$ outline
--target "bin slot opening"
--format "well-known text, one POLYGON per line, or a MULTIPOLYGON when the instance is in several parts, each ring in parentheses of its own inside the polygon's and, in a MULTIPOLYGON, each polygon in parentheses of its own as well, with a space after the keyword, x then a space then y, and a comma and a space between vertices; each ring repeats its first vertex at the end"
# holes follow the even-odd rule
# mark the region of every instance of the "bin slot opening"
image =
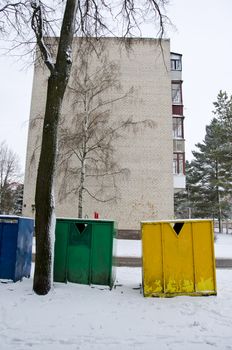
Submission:
POLYGON ((87 225, 88 224, 82 223, 75 223, 75 225, 80 234, 82 234, 85 229, 87 225))
POLYGON ((181 231, 184 224, 183 222, 178 222, 173 225, 173 229, 176 233, 178 236, 181 231))

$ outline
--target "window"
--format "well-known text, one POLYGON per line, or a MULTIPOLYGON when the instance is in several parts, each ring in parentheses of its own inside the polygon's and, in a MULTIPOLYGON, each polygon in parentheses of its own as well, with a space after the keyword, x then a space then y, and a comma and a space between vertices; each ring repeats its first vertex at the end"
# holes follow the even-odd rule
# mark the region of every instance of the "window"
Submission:
POLYGON ((177 53, 171 53, 171 70, 174 71, 181 71, 182 69, 182 55, 177 53))
POLYGON ((184 153, 174 153, 173 156, 173 174, 184 174, 185 172, 185 160, 184 153))
POLYGON ((183 122, 183 118, 179 117, 173 117, 173 138, 183 138, 184 136, 183 122))
POLYGON ((181 82, 176 82, 178 83, 172 83, 172 103, 175 104, 182 104, 182 99, 181 86, 181 82))
POLYGON ((176 58, 178 59, 171 59, 171 70, 173 71, 178 70, 176 71, 181 71, 182 69, 181 58, 176 58))
POLYGON ((172 115, 177 115, 175 116, 179 115, 177 116, 183 116, 183 105, 172 105, 172 115))

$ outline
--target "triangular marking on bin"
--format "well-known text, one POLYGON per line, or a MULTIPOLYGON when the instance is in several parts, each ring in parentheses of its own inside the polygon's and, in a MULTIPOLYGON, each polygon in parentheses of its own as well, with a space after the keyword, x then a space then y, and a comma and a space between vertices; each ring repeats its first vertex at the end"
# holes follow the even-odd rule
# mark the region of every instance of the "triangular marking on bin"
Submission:
POLYGON ((181 231, 184 224, 183 222, 177 222, 173 225, 173 229, 177 235, 179 235, 181 231))
POLYGON ((75 223, 76 227, 80 234, 82 234, 85 229, 87 225, 88 224, 82 223, 75 223))

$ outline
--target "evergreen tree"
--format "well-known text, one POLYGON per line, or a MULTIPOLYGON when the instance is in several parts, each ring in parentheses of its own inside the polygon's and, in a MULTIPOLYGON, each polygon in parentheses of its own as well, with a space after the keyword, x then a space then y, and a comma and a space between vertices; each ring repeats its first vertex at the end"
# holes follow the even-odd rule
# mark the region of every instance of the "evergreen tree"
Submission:
POLYGON ((22 215, 23 196, 24 185, 20 183, 18 183, 14 191, 14 206, 13 211, 14 209, 14 214, 18 215, 22 215))
POLYGON ((196 218, 211 218, 218 219, 219 223, 219 229, 221 229, 221 222, 223 218, 227 218, 231 216, 231 211, 232 205, 231 201, 232 195, 232 108, 232 97, 229 98, 226 92, 219 92, 216 103, 214 102, 215 109, 214 113, 216 117, 211 121, 210 125, 206 126, 206 134, 202 143, 196 144, 197 151, 192 151, 194 158, 191 162, 186 164, 186 191, 182 194, 176 194, 175 203, 175 212, 177 217, 183 217, 186 213, 188 207, 188 214, 191 213, 191 217, 196 218))
POLYGON ((228 197, 232 198, 232 139, 232 96, 228 97, 227 93, 220 91, 217 97, 217 101, 214 104, 215 108, 214 112, 220 124, 223 131, 223 136, 221 139, 221 143, 220 147, 221 153, 221 161, 224 165, 223 170, 223 176, 225 179, 225 188, 228 197))
POLYGON ((195 208, 194 216, 199 217, 216 217, 220 222, 222 217, 226 217, 226 213, 228 208, 226 200, 224 200, 227 194, 226 193, 227 182, 225 176, 224 152, 221 146, 223 141, 224 130, 216 118, 214 118, 209 126, 206 127, 206 135, 203 143, 198 143, 196 146, 199 151, 193 151, 194 159, 192 165, 198 174, 198 181, 196 184, 198 188, 196 188, 195 197, 198 196, 198 202, 195 208))
POLYGON ((226 135, 228 141, 232 142, 232 96, 229 97, 227 93, 225 92, 220 91, 217 97, 217 101, 213 103, 215 110, 212 112, 217 116, 218 122, 219 120, 224 127, 225 127, 226 131, 225 135, 226 135))

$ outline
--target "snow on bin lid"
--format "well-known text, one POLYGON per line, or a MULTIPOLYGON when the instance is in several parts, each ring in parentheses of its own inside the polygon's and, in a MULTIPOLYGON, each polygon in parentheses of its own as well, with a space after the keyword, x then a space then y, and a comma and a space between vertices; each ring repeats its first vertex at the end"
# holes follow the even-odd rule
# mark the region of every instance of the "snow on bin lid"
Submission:
POLYGON ((13 215, 6 215, 2 214, 1 216, 0 214, 0 222, 18 222, 19 219, 35 220, 33 218, 21 216, 13 215))
POLYGON ((115 220, 109 219, 100 219, 88 218, 84 218, 68 217, 56 217, 56 220, 62 220, 83 221, 89 221, 93 222, 91 221, 98 222, 115 222, 115 220))
POLYGON ((144 224, 161 223, 176 223, 185 222, 183 223, 188 222, 206 222, 210 221, 213 222, 213 219, 175 219, 173 220, 155 220, 141 221, 141 225, 142 224, 146 223, 144 224))

